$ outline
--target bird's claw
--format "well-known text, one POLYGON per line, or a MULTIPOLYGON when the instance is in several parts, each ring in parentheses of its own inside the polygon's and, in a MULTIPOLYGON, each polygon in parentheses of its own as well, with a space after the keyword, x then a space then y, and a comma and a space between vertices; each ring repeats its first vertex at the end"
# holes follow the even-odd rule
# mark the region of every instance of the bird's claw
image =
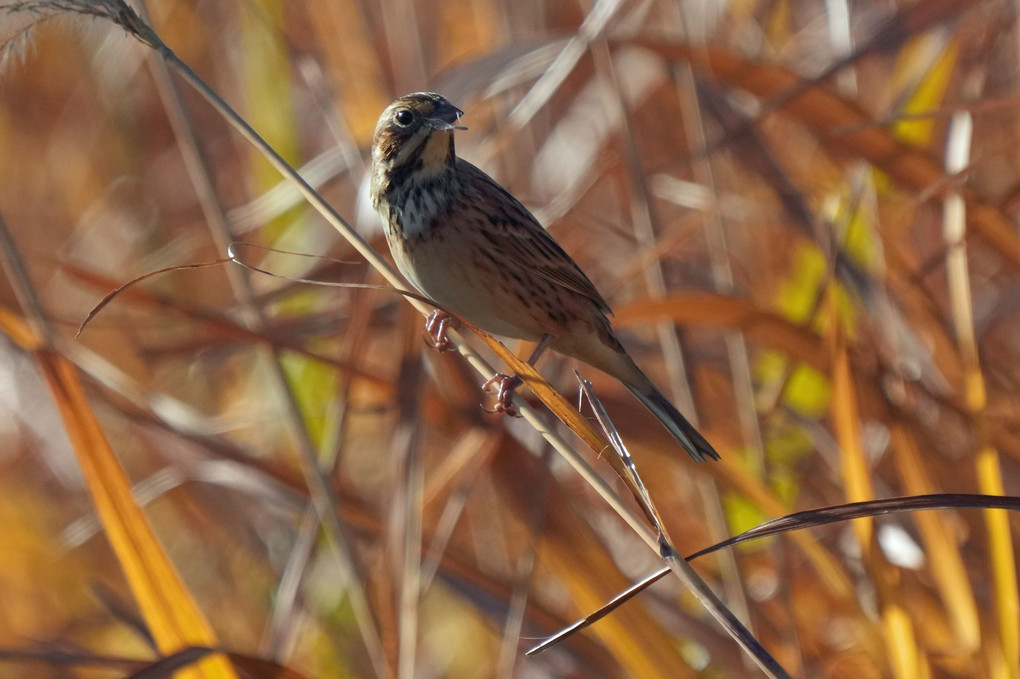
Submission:
POLYGON ((447 336, 447 328, 455 328, 459 326, 457 319, 441 309, 435 309, 428 317, 425 322, 424 338, 427 343, 439 352, 446 352, 453 351, 454 347, 447 336))
POLYGON ((483 390, 489 393, 496 393, 496 402, 492 409, 485 409, 487 412, 505 414, 511 417, 521 417, 519 410, 513 402, 513 396, 516 390, 523 382, 520 377, 498 373, 483 385, 483 390))

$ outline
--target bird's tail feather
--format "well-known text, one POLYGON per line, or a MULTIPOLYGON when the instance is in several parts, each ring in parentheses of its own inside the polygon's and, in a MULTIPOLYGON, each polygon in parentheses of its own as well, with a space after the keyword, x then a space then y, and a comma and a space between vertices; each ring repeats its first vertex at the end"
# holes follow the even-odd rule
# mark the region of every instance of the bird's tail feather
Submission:
POLYGON ((719 460, 720 456, 711 445, 697 430, 672 404, 666 397, 653 386, 649 384, 647 389, 641 390, 633 386, 626 385, 633 395, 659 419, 666 428, 696 462, 702 462, 708 459, 719 460))

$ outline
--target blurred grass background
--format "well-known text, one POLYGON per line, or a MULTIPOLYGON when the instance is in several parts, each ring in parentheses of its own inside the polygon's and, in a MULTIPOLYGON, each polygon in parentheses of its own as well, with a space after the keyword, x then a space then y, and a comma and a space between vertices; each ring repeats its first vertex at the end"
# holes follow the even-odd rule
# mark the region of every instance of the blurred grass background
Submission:
MULTIPOLYGON (((632 352, 724 455, 723 463, 695 466, 615 382, 587 372, 620 428, 681 551, 693 552, 774 516, 842 502, 935 492, 1018 493, 1020 270, 1016 4, 1007 2, 634 1, 388 0, 157 2, 148 5, 158 33, 382 252, 386 244, 366 198, 366 163, 376 117, 395 95, 426 89, 440 91, 467 112, 457 148, 527 203, 608 297, 632 352)), ((0 647, 43 656, 0 660, 3 677, 125 677, 125 668, 53 662, 57 653, 150 660, 156 656, 141 623, 136 585, 81 471, 81 438, 70 423, 96 421, 134 486, 134 496, 220 644, 312 677, 736 677, 757 673, 677 582, 666 580, 584 632, 536 658, 522 652, 662 565, 610 509, 522 423, 484 414, 478 378, 458 360, 423 347, 420 317, 396 295, 378 291, 313 287, 223 266, 163 273, 121 294, 76 340, 77 325, 106 292, 149 270, 218 259, 231 239, 333 258, 320 260, 250 251, 244 259, 285 275, 378 285, 381 279, 197 95, 166 74, 153 53, 104 20, 60 19, 40 25, 6 64, 0 83, 0 225, 10 236, 0 288, 0 647), (344 541, 319 525, 302 449, 318 457, 344 541), (23 266, 37 307, 14 279, 23 266)), ((695 564, 791 675, 817 677, 1019 677, 1020 621, 1012 540, 1018 524, 1000 511, 903 514, 771 538, 695 564)), ((555 358, 541 368, 568 396, 576 390, 570 363, 555 358)))

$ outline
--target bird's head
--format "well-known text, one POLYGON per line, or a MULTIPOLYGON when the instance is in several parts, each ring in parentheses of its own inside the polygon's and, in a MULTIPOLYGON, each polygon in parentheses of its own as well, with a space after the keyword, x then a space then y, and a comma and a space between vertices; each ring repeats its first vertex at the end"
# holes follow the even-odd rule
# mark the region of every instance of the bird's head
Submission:
POLYGON ((373 163, 377 171, 391 173, 401 168, 409 174, 435 174, 452 165, 455 159, 453 136, 453 131, 466 128, 456 124, 464 113, 438 94, 419 92, 403 96, 392 103, 382 114, 376 126, 373 142, 373 163))

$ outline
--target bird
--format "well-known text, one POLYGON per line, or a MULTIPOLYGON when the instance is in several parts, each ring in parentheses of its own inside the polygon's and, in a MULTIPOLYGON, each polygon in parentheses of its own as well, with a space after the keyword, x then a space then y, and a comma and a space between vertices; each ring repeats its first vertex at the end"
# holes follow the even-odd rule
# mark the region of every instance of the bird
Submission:
MULTIPOLYGON (((694 460, 719 459, 719 454, 640 369, 614 333, 610 320, 612 311, 589 278, 520 201, 487 174, 455 153, 454 132, 468 129, 458 123, 463 112, 438 93, 416 92, 398 98, 382 112, 373 135, 370 192, 372 203, 382 219, 387 243, 397 268, 418 292, 488 333, 539 343, 528 362, 534 364, 546 348, 575 358, 616 378, 654 415, 694 460)), ((499 402, 504 410, 512 408, 511 396, 520 379, 501 377, 499 402)), ((449 316, 441 312, 430 317, 427 328, 440 345, 449 316)))

